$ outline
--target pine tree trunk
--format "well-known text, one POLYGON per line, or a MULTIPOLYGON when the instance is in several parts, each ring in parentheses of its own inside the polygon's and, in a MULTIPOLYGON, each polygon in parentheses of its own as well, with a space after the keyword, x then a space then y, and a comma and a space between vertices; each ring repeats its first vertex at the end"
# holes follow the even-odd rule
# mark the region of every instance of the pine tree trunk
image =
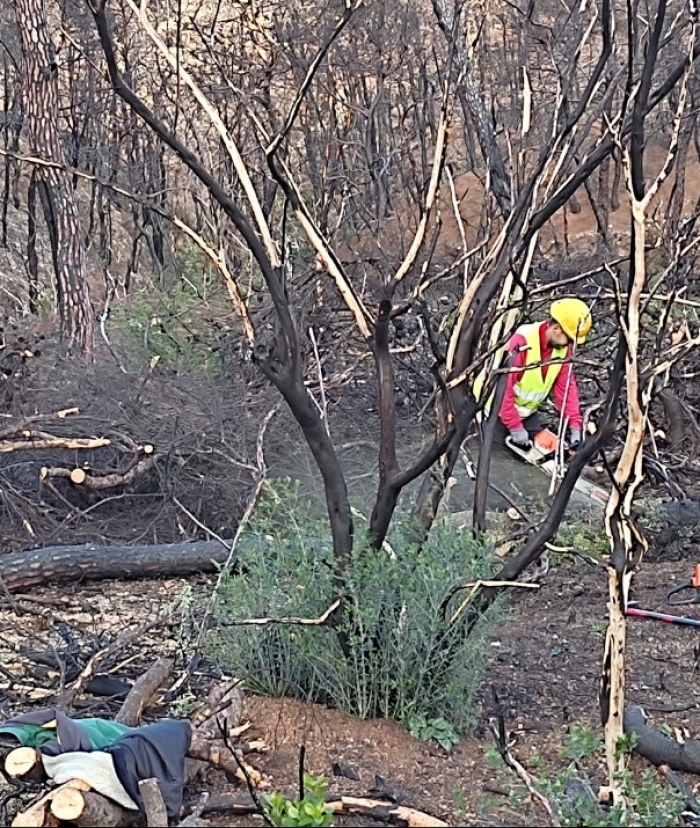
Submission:
POLYGON ((16 0, 15 5, 24 61, 24 89, 30 151, 34 155, 55 165, 36 165, 35 178, 50 236, 57 291, 57 301, 63 338, 70 350, 86 353, 92 350, 94 319, 88 291, 85 253, 80 232, 78 211, 71 178, 64 166, 66 162, 59 134, 58 70, 56 52, 48 27, 44 0, 16 0))

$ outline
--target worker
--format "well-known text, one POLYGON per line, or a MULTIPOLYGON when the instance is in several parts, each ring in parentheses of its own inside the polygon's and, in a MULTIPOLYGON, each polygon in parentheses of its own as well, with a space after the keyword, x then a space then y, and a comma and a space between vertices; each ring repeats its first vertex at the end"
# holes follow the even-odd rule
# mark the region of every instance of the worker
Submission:
MULTIPOLYGON (((568 448, 575 452, 582 440, 582 419, 577 385, 571 360, 573 344, 582 345, 592 326, 591 311, 584 302, 575 298, 564 298, 552 302, 548 321, 519 325, 506 346, 505 353, 512 356, 503 399, 498 415, 497 431, 504 437, 508 434, 515 445, 524 449, 531 448, 533 437, 543 429, 538 409, 551 394, 556 408, 563 415, 568 427, 568 448)), ((485 379, 480 377, 475 385, 477 400, 485 379)), ((489 415, 488 402, 484 409, 489 415)))

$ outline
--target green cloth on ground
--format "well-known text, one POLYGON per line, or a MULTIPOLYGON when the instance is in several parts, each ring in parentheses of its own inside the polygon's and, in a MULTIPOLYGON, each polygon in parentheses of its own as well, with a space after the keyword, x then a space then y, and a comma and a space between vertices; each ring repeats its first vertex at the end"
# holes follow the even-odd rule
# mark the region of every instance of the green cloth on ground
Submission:
MULTIPOLYGON (((97 718, 86 718, 73 721, 84 730, 88 736, 92 750, 100 750, 111 745, 120 737, 134 728, 111 721, 97 718)), ((57 742, 57 733, 56 728, 37 725, 24 724, 16 725, 0 726, 0 734, 7 733, 15 736, 21 746, 27 746, 39 748, 46 744, 57 742)))

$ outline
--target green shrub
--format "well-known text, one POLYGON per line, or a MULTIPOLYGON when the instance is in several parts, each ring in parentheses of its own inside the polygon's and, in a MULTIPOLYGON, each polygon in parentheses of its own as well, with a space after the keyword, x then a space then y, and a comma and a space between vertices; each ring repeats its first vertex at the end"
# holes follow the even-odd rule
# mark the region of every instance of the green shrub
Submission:
MULTIPOLYGON (((665 826, 682 825, 681 815, 684 809, 683 798, 677 791, 661 783, 652 769, 645 769, 637 774, 628 769, 618 779, 627 807, 617 805, 607 808, 600 805, 590 778, 597 773, 603 758, 603 740, 588 728, 578 725, 573 725, 561 752, 573 761, 568 767, 542 782, 543 791, 555 804, 559 812, 563 826, 598 826, 614 828, 665 826)), ((633 741, 626 739, 620 746, 620 752, 629 752, 633 746, 633 741)))
POLYGON ((422 714, 411 714, 405 722, 405 725, 411 735, 422 740, 427 741, 433 740, 439 744, 444 750, 449 751, 459 742, 459 736, 452 725, 443 718, 436 718, 428 719, 422 714))
POLYGON ((209 654, 246 682, 251 691, 276 696, 291 696, 333 705, 361 717, 389 717, 404 722, 421 715, 426 721, 443 719, 461 732, 471 724, 473 699, 478 683, 484 649, 484 632, 495 608, 467 635, 467 613, 462 613, 453 625, 444 619, 440 605, 454 586, 489 575, 491 548, 444 524, 437 525, 423 548, 403 542, 400 524, 390 541, 394 553, 372 550, 358 537, 346 586, 350 600, 342 624, 350 643, 350 658, 343 657, 336 632, 327 626, 266 625, 226 626, 226 622, 250 618, 319 617, 333 601, 333 558, 326 524, 311 517, 307 508, 290 497, 276 495, 271 500, 277 507, 263 511, 240 542, 239 559, 241 574, 225 576, 219 596, 219 624, 209 637, 209 654))
MULTIPOLYGON (((638 772, 628 769, 618 776, 617 781, 626 805, 607 806, 599 801, 598 788, 606 783, 604 745, 600 735, 584 725, 573 724, 559 752, 570 762, 563 769, 555 769, 538 756, 529 757, 527 763, 530 772, 537 766, 537 777, 531 777, 535 785, 550 804, 562 826, 599 826, 603 828, 621 828, 694 825, 699 824, 696 817, 685 812, 684 798, 678 791, 662 782, 654 770, 648 768, 638 772)), ((510 790, 510 805, 523 818, 523 824, 539 824, 534 821, 542 816, 541 806, 534 802, 530 791, 524 784, 514 783, 514 775, 506 767, 495 745, 486 745, 484 752, 490 767, 498 771, 510 790)), ((619 743, 619 753, 629 753, 634 749, 635 739, 623 738, 619 743)))
POLYGON ((633 826, 648 828, 655 826, 679 826, 685 824, 681 817, 684 810, 683 798, 678 792, 659 782, 653 769, 645 769, 637 775, 627 770, 618 781, 626 802, 626 807, 619 805, 604 807, 600 805, 594 792, 583 773, 572 766, 558 774, 543 787, 544 791, 557 807, 563 826, 600 826, 604 828, 625 828, 633 826))
POLYGON ((109 330, 111 335, 117 334, 122 343, 137 359, 139 368, 143 357, 159 357, 162 366, 180 371, 210 374, 220 367, 215 332, 208 317, 211 310, 231 310, 230 303, 223 295, 218 277, 212 273, 202 253, 196 248, 185 248, 179 252, 173 266, 178 276, 174 284, 166 291, 151 286, 131 295, 123 302, 114 304, 110 311, 109 330))
POLYGON ((325 804, 325 796, 328 786, 328 781, 324 776, 314 777, 308 774, 304 774, 304 794, 303 798, 290 799, 277 792, 264 796, 265 806, 265 814, 273 826, 287 826, 291 828, 305 826, 315 826, 319 828, 330 825, 334 814, 325 804))

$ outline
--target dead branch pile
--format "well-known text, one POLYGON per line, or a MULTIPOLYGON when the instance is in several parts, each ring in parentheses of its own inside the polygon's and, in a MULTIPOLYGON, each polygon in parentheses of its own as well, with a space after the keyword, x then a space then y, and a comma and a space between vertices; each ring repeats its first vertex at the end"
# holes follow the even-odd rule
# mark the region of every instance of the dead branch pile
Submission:
MULTIPOLYGON (((59 784, 48 777, 40 751, 32 747, 18 747, 10 750, 6 747, 2 750, 5 773, 15 787, 10 796, 5 795, 0 806, 6 808, 10 797, 22 803, 11 822, 11 826, 52 826, 61 823, 109 828, 142 824, 144 813, 127 807, 95 789, 92 783, 81 778, 70 779, 59 784)), ((191 715, 192 735, 185 766, 185 785, 193 785, 205 767, 210 766, 221 771, 231 780, 236 779, 258 789, 267 787, 268 783, 259 771, 250 765, 244 754, 259 753, 269 749, 263 740, 250 741, 243 738, 251 724, 244 721, 244 701, 239 682, 213 684, 204 702, 197 706, 191 715)), ((171 659, 160 658, 135 682, 116 717, 116 721, 130 727, 139 727, 144 710, 159 696, 162 687, 171 676, 175 664, 171 659)), ((147 778, 139 782, 147 826, 161 826, 168 824, 158 778, 147 778)), ((101 751, 86 756, 97 758, 101 751)))
POLYGON ((0 551, 16 551, 28 547, 59 543, 98 543, 179 542, 185 539, 208 537, 191 515, 216 533, 231 534, 243 512, 252 481, 257 423, 248 408, 250 402, 239 376, 224 383, 169 375, 154 368, 128 374, 104 359, 94 367, 43 357, 33 362, 34 372, 15 389, 15 403, 0 425, 0 551))
MULTIPOLYGON (((138 780, 141 805, 129 808, 104 786, 102 751, 88 752, 81 776, 67 779, 55 774, 55 768, 39 749, 32 746, 11 747, 11 742, 0 741, 0 760, 12 789, 0 799, 0 818, 15 828, 46 828, 64 824, 97 828, 117 828, 140 825, 160 827, 170 824, 161 783, 157 777, 145 777, 138 780), (10 819, 9 802, 14 802, 14 816, 10 819)), ((199 825, 202 814, 258 815, 263 813, 264 801, 258 792, 271 788, 271 781, 251 763, 251 757, 265 753, 270 748, 264 739, 253 737, 254 727, 245 718, 245 701, 239 681, 219 681, 211 686, 205 699, 190 712, 191 739, 186 753, 183 794, 196 803, 190 814, 180 821, 188 807, 184 806, 177 818, 180 825, 199 825), (198 795, 199 779, 207 769, 222 774, 226 782, 247 787, 248 794, 237 792, 211 796, 207 790, 212 783, 209 776, 206 793, 198 795)), ((145 711, 182 683, 181 679, 171 682, 175 664, 172 658, 160 657, 135 680, 114 718, 115 723, 139 728, 145 711), (170 682, 170 690, 163 689, 170 682)), ((334 813, 353 813, 381 819, 393 825, 427 828, 447 825, 443 821, 419 810, 389 801, 340 794, 328 798, 327 809, 334 813)), ((85 668, 73 690, 80 690, 91 669, 85 668)))

